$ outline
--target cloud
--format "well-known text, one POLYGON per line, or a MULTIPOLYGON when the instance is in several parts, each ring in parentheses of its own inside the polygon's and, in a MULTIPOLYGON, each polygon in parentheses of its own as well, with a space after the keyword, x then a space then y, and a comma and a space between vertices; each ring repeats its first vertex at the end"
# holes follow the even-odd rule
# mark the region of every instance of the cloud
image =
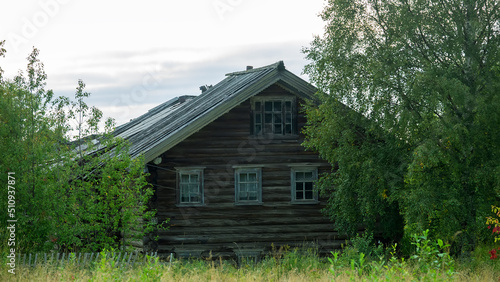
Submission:
POLYGON ((184 95, 196 95, 200 94, 199 85, 214 85, 225 78, 226 73, 242 70, 248 65, 258 67, 274 63, 283 60, 287 69, 296 74, 300 75, 305 64, 304 55, 299 52, 306 43, 297 41, 284 43, 252 45, 242 45, 234 47, 220 48, 210 50, 193 48, 150 49, 143 52, 107 52, 100 54, 75 58, 58 67, 66 70, 54 70, 55 74, 49 77, 49 86, 54 89, 56 95, 73 96, 79 78, 86 82, 86 90, 92 94, 87 103, 103 110, 105 116, 110 116, 116 119, 119 125, 147 111, 147 107, 153 107, 174 97, 184 95))

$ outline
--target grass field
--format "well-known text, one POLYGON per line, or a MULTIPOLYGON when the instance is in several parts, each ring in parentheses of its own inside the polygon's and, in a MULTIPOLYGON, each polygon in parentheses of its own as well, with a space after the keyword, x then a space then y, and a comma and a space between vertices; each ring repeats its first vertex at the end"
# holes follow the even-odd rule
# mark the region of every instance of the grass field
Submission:
POLYGON ((390 255, 385 257, 375 258, 366 257, 360 253, 355 254, 346 252, 342 255, 319 258, 313 251, 295 250, 270 254, 258 263, 243 263, 239 267, 232 261, 226 261, 217 259, 205 260, 175 260, 171 263, 152 259, 146 264, 134 267, 116 266, 113 261, 104 259, 90 267, 83 268, 72 264, 61 267, 49 265, 32 268, 28 267, 16 268, 16 275, 8 273, 6 267, 2 266, 0 277, 0 281, 500 281, 500 262, 496 260, 489 260, 486 247, 479 249, 468 258, 463 260, 448 260, 441 263, 416 259, 403 260, 390 255))

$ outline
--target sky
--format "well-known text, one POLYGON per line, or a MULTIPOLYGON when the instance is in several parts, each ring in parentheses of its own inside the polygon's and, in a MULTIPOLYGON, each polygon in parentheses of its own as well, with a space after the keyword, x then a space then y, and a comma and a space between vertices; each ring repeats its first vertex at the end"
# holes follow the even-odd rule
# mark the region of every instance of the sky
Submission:
POLYGON ((315 36, 323 34, 324 23, 319 16, 325 5, 325 0, 294 1, 290 0, 147 0, 135 1, 121 0, 38 0, 6 1, 0 2, 0 40, 5 40, 6 58, 0 58, 0 65, 5 72, 4 77, 11 78, 26 67, 26 59, 35 46, 40 52, 39 59, 43 62, 48 76, 47 89, 54 89, 55 95, 73 97, 80 78, 86 85, 86 90, 92 94, 86 103, 102 110, 105 117, 113 117, 119 125, 139 116, 155 106, 177 96, 200 94, 200 85, 213 85, 224 79, 226 73, 243 70, 248 66, 260 67, 283 60, 287 69, 308 81, 307 76, 301 73, 308 62, 301 50, 309 45, 315 36))

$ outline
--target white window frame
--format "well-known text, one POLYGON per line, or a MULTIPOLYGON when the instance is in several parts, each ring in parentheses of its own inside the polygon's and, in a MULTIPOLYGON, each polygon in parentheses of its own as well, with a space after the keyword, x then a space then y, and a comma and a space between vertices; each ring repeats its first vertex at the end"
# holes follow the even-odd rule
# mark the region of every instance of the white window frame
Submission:
POLYGON ((295 204, 315 204, 319 202, 318 193, 316 186, 315 188, 315 183, 318 178, 318 171, 317 167, 291 167, 291 202, 295 204), (297 199, 296 182, 297 184, 296 174, 299 172, 308 173, 312 173, 311 181, 302 181, 303 183, 308 182, 312 182, 312 187, 313 199, 297 199))
MULTIPOLYGON (((190 168, 176 168, 177 172, 177 185, 178 197, 177 202, 179 206, 199 206, 204 204, 204 178, 203 167, 192 167, 190 168), (195 183, 182 183, 182 175, 190 175, 190 178, 193 174, 198 176, 198 187, 199 201, 182 201, 183 197, 183 192, 185 191, 185 187, 182 185, 189 185, 195 183)), ((187 193, 191 194, 190 192, 187 193)), ((191 196, 188 197, 191 198, 191 196)))
POLYGON ((296 123, 297 116, 296 109, 296 97, 270 96, 268 97, 254 97, 251 99, 252 117, 252 132, 256 135, 295 136, 297 124, 296 123), (275 109, 274 102, 281 102, 281 108, 278 110, 275 109), (272 102, 271 110, 267 110, 265 106, 266 102, 272 102), (269 115, 272 121, 269 129, 269 122, 266 124, 266 115, 269 115), (281 125, 281 132, 275 132, 275 125, 281 125), (290 103, 290 108, 286 107, 286 103, 290 103), (286 130, 288 125, 290 128, 289 132, 286 130), (276 117, 280 120, 281 121, 276 121, 276 117), (260 102, 260 107, 256 104, 260 102), (288 114, 290 115, 288 120, 288 114))
POLYGON ((258 205, 262 204, 262 172, 261 168, 235 168, 235 205, 258 205), (243 173, 247 174, 252 173, 256 173, 256 185, 257 183, 256 190, 257 188, 256 195, 256 200, 240 200, 241 186, 239 184, 248 184, 252 182, 246 182, 242 183, 240 178, 243 173))

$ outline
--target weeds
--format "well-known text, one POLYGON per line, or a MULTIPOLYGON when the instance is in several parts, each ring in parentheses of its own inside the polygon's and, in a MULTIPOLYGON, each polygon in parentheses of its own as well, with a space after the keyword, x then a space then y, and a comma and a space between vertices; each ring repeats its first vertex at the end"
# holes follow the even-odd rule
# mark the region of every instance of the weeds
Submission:
POLYGON ((450 253, 443 251, 451 246, 445 243, 439 238, 436 242, 432 242, 428 238, 428 234, 429 230, 425 230, 420 236, 414 235, 412 236, 413 240, 412 244, 416 246, 416 253, 410 257, 417 262, 418 268, 420 273, 437 273, 441 271, 445 273, 449 276, 453 276, 454 272, 454 261, 449 254, 450 253))
POLYGON ((344 248, 343 253, 338 252, 332 252, 333 258, 328 258, 330 265, 329 272, 336 278, 344 274, 350 277, 355 277, 359 278, 368 276, 372 280, 379 280, 380 277, 384 277, 389 280, 416 277, 426 277, 433 280, 448 279, 452 278, 455 273, 455 262, 446 250, 450 247, 439 238, 435 243, 428 239, 428 229, 420 235, 413 235, 411 244, 416 247, 416 251, 410 258, 412 263, 411 264, 403 258, 397 258, 397 243, 386 250, 390 256, 384 255, 384 251, 382 245, 375 246, 370 240, 374 237, 365 234, 361 236, 357 236, 353 241, 344 248), (360 250, 364 250, 368 255, 360 250))
MULTIPOLYGON (((46 265, 40 265, 35 268, 25 267, 18 269, 16 276, 10 276, 5 267, 0 268, 0 281, 167 281, 358 281, 472 281, 496 281, 500 275, 500 267, 483 253, 490 246, 484 246, 476 251, 471 261, 465 263, 455 262, 446 254, 447 244, 429 241, 426 233, 412 237, 416 248, 415 254, 408 260, 398 257, 398 245, 394 244, 380 252, 372 252, 370 256, 361 252, 355 253, 352 249, 360 247, 350 244, 344 248, 344 252, 336 251, 330 257, 322 258, 318 255, 318 250, 283 247, 276 248, 259 262, 238 265, 234 262, 218 259, 208 260, 194 259, 163 262, 156 258, 147 257, 145 263, 139 266, 130 266, 119 262, 107 252, 101 252, 99 261, 90 267, 80 267, 74 263, 68 263, 61 267, 46 265)), ((378 250, 382 247, 372 245, 372 249, 378 250)))

